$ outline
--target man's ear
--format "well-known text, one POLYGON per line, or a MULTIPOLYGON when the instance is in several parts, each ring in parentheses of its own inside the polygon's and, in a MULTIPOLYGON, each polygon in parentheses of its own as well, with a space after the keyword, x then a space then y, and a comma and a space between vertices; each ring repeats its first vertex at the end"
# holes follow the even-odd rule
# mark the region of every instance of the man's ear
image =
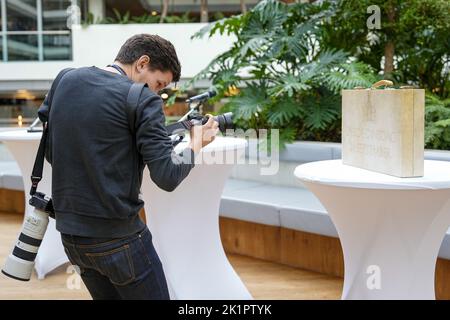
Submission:
POLYGON ((145 55, 142 55, 138 60, 136 64, 137 72, 141 73, 144 69, 148 69, 148 65, 150 64, 150 60, 149 56, 145 55))

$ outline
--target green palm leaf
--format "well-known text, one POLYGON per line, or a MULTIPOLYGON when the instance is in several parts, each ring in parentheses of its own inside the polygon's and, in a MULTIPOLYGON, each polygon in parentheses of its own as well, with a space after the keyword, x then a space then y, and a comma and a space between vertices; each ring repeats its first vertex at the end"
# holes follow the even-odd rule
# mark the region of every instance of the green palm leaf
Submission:
POLYGON ((298 102, 293 99, 286 97, 285 100, 275 102, 270 109, 268 116, 268 122, 273 126, 278 127, 283 125, 302 115, 302 110, 301 106, 298 102))
POLYGON ((267 107, 268 103, 268 99, 263 86, 254 83, 247 86, 249 87, 244 88, 241 92, 239 96, 233 97, 230 101, 231 106, 234 111, 237 118, 241 118, 244 120, 250 120, 251 118, 256 116, 260 113, 267 107))
POLYGON ((305 108, 305 116, 304 120, 306 127, 315 130, 322 130, 326 129, 328 125, 332 123, 340 117, 340 110, 339 99, 334 96, 326 96, 324 97, 308 97, 305 101, 304 110, 305 108))
POLYGON ((348 63, 342 64, 334 70, 326 74, 323 79, 329 86, 333 91, 338 92, 343 89, 352 89, 358 86, 369 87, 378 80, 374 73, 373 69, 369 66, 360 62, 356 62, 352 63, 348 63))

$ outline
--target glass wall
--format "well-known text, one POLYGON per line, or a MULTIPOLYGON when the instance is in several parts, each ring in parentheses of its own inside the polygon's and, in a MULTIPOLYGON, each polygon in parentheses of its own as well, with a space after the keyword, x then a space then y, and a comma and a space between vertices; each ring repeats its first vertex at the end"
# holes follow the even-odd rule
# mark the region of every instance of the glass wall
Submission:
POLYGON ((3 49, 5 45, 6 37, 4 34, 4 30, 6 26, 6 19, 5 4, 5 0, 0 0, 0 61, 2 61, 6 59, 6 54, 5 54, 3 49))
MULTIPOLYGON (((123 17, 128 11, 131 16, 141 16, 145 14, 154 13, 158 15, 161 14, 163 1, 159 0, 104 0, 105 10, 105 17, 108 18, 117 19, 116 11, 123 17)), ((206 6, 209 17, 209 21, 211 21, 236 14, 240 14, 242 11, 241 0, 208 0, 206 6)), ((170 0, 167 15, 170 16, 182 16, 188 13, 190 22, 200 22, 200 13, 202 8, 200 0, 170 0)), ((247 10, 251 9, 257 4, 259 0, 245 0, 244 2, 247 10)))
POLYGON ((67 9, 71 4, 71 0, 42 0, 43 20, 43 29, 47 31, 50 30, 57 30, 59 31, 64 30, 68 30, 67 24, 67 20, 68 16, 67 9))
POLYGON ((37 0, 6 0, 7 31, 37 31, 37 0))
POLYGON ((37 35, 33 34, 16 34, 12 35, 7 35, 7 43, 8 61, 28 61, 39 60, 38 45, 38 39, 37 35))
POLYGON ((72 56, 71 33, 68 24, 68 7, 77 3, 73 0, 0 0, 1 31, 0 32, 0 60, 7 61, 40 61, 63 60, 71 60, 72 56))
POLYGON ((44 60, 71 60, 71 35, 68 26, 68 14, 67 9, 73 2, 69 0, 42 0, 43 16, 43 28, 44 32, 43 39, 43 55, 44 60))

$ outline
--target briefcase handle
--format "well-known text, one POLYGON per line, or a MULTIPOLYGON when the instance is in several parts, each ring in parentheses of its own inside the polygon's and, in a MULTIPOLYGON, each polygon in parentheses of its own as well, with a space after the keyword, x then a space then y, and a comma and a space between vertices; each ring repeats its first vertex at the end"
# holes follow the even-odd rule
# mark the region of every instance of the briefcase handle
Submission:
POLYGON ((365 90, 372 89, 377 89, 382 86, 386 87, 390 87, 394 85, 392 81, 388 80, 381 80, 375 83, 369 88, 364 87, 360 86, 359 86, 354 87, 354 89, 358 90, 367 89, 365 90))
MULTIPOLYGON (((373 89, 377 89, 382 86, 387 87, 391 87, 394 85, 392 81, 388 80, 380 80, 372 85, 370 88, 359 86, 354 87, 355 90, 361 90, 365 89, 366 90, 373 89)), ((400 89, 419 89, 419 87, 415 85, 403 85, 398 88, 400 89)))
POLYGON ((376 89, 382 86, 389 87, 393 86, 394 85, 392 81, 388 80, 381 80, 375 83, 371 86, 371 89, 376 89))

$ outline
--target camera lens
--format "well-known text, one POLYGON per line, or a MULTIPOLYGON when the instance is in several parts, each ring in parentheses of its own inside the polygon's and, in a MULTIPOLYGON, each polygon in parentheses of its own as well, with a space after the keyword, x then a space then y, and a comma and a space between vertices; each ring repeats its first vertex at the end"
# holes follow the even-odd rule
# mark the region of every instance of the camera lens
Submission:
POLYGON ((35 208, 32 212, 25 217, 21 232, 16 242, 13 250, 6 260, 2 270, 1 270, 3 274, 14 279, 24 281, 29 281, 31 276, 34 265, 34 262, 49 222, 49 217, 48 213, 35 208))
POLYGON ((233 114, 232 112, 228 112, 221 115, 215 116, 214 119, 216 121, 219 123, 219 129, 223 134, 228 129, 233 129, 233 127, 234 127, 232 118, 233 114))

